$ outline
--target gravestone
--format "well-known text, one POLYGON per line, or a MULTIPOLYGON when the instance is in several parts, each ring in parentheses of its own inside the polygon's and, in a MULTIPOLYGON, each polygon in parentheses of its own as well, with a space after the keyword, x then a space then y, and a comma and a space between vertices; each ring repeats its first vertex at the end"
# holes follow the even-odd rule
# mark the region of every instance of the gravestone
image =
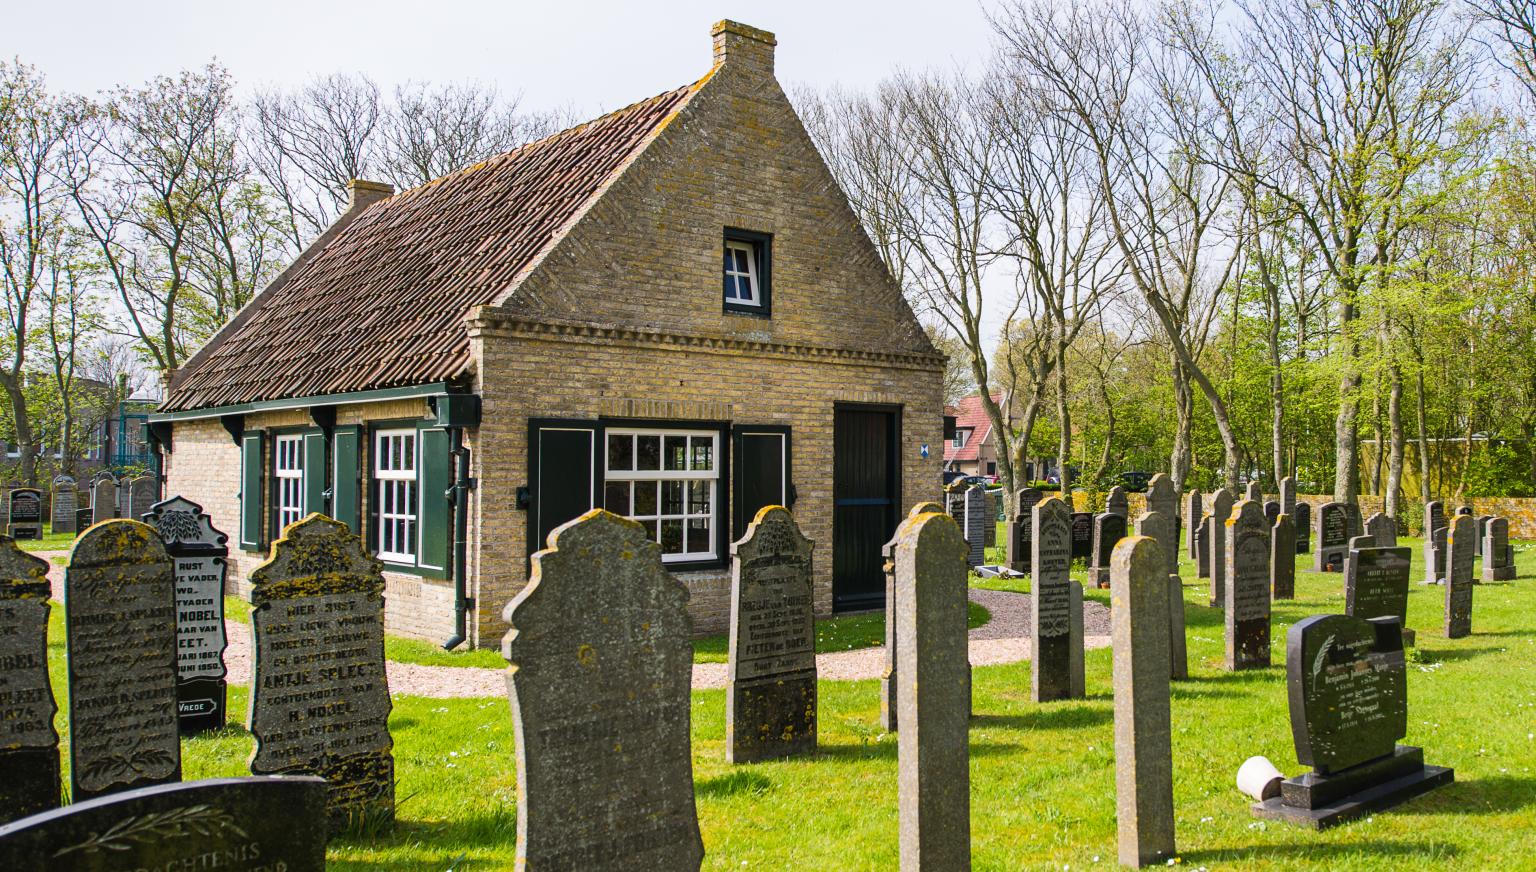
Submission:
POLYGON ((1344 615, 1317 615, 1294 624, 1287 635, 1287 663, 1290 716, 1297 760, 1313 767, 1313 771, 1282 781, 1281 795, 1253 805, 1254 815, 1321 829, 1392 806, 1453 780, 1451 769, 1423 765, 1422 749, 1397 744, 1407 729, 1407 684, 1400 623, 1394 618, 1363 619, 1344 615))
POLYGON ((1263 509, 1266 520, 1272 528, 1281 512, 1281 507, 1279 501, 1271 500, 1263 503, 1263 509))
MULTIPOLYGON (((1347 563, 1345 574, 1345 614, 1361 619, 1394 618, 1400 623, 1405 621, 1408 601, 1411 549, 1404 547, 1375 547, 1354 550, 1347 563)), ((1410 630, 1403 629, 1404 643, 1411 646, 1410 630)))
POLYGON ((1475 521, 1471 516, 1458 514, 1451 523, 1447 539, 1447 549, 1445 587, 1445 633, 1448 638, 1461 638, 1471 634, 1474 583, 1472 544, 1475 534, 1475 521))
POLYGON ((1424 546, 1425 577, 1421 583, 1427 585, 1442 584, 1445 578, 1446 566, 1448 527, 1442 526, 1434 529, 1432 534, 1425 537, 1424 546))
POLYGON ((1456 512, 1458 516, 1464 515, 1469 516, 1473 516, 1474 514, 1472 507, 1468 505, 1459 506, 1456 512))
POLYGON ((0 745, 0 824, 58 807, 61 795, 59 737, 53 725, 56 706, 47 664, 47 633, 50 587, 47 577, 49 563, 24 552, 8 537, 0 537, 0 666, 0 745))
POLYGON ((1086 566, 1093 554, 1093 535, 1094 517, 1092 513, 1078 512, 1072 512, 1070 517, 1071 531, 1071 557, 1074 562, 1081 560, 1086 566))
POLYGON ((1424 515, 1424 533, 1426 540, 1432 531, 1449 526, 1443 502, 1438 500, 1432 500, 1425 504, 1424 515))
POLYGON ((126 790, 180 781, 181 767, 176 711, 176 641, 174 569, 156 531, 137 521, 119 519, 95 525, 76 541, 64 576, 68 656, 72 799, 78 801, 126 790))
POLYGON ((1112 512, 1106 512, 1095 517, 1093 533, 1092 556, 1089 571, 1090 582, 1100 588, 1110 587, 1110 562, 1113 551, 1119 540, 1127 537, 1127 522, 1125 516, 1112 512))
POLYGON ((1312 509, 1309 503, 1297 503, 1295 507, 1294 520, 1294 527, 1296 535, 1296 553, 1301 554, 1311 553, 1311 525, 1312 509))
POLYGON ((325 796, 324 781, 312 777, 246 777, 205 780, 143 788, 78 803, 0 828, 0 867, 10 872, 149 872, 176 872, 217 869, 232 872, 322 872, 325 868, 325 796))
POLYGON ((76 482, 71 476, 61 475, 54 478, 52 485, 52 494, 50 514, 51 518, 51 531, 55 534, 72 534, 77 532, 77 519, 76 482))
POLYGON ((1259 481, 1253 480, 1247 483, 1244 498, 1254 502, 1262 507, 1264 501, 1262 488, 1259 481))
POLYGON ((1186 547, 1191 560, 1197 559, 1197 543, 1196 538, 1202 526, 1199 522, 1205 516, 1203 496, 1199 491, 1191 490, 1185 496, 1185 507, 1182 516, 1187 537, 1186 547))
POLYGON ((1212 511, 1208 525, 1207 540, 1209 545, 1210 563, 1210 606, 1223 609, 1226 601, 1226 560, 1228 527, 1227 522, 1231 517, 1235 502, 1231 492, 1224 488, 1217 491, 1211 498, 1212 511))
POLYGON ((1015 516, 1009 524, 1008 548, 1007 559, 1009 568, 1015 571, 1027 573, 1031 571, 1033 509, 1044 497, 1043 492, 1035 488, 1022 488, 1016 493, 1015 516))
POLYGON ((1294 477, 1286 476, 1279 481, 1279 499, 1282 513, 1294 516, 1297 503, 1297 489, 1294 477))
POLYGON ((1488 582, 1514 579, 1516 574, 1508 539, 1509 522, 1506 518, 1497 516, 1489 519, 1485 527, 1482 543, 1483 562, 1482 579, 1488 582))
MULTIPOLYGON (((692 653, 687 587, 663 567, 659 547, 641 524, 595 509, 551 532, 548 548, 533 555, 530 579, 502 613, 511 628, 503 640, 516 742, 518 834, 516 860, 518 868, 581 869, 614 867, 697 872, 704 857, 694 798, 690 728, 692 653)), ((953 559, 965 584, 964 545, 957 529, 946 520, 954 535, 953 559)), ((903 717, 903 740, 914 725, 903 717)))
POLYGON ((92 481, 92 525, 117 517, 116 509, 117 503, 117 488, 115 480, 109 475, 99 475, 92 481))
POLYGON ((1486 532, 1486 528, 1491 516, 1482 515, 1484 516, 1476 516, 1476 536, 1477 546, 1475 556, 1482 558, 1484 554, 1482 547, 1486 532))
POLYGON ((990 518, 984 526, 984 547, 989 549, 997 546, 997 531, 998 521, 1003 519, 1002 490, 988 490, 988 510, 990 514, 990 518))
POLYGON ((1159 473, 1152 476, 1148 483, 1145 497, 1146 511, 1150 512, 1154 511, 1159 512, 1169 518, 1176 518, 1178 513, 1178 494, 1174 488, 1172 479, 1167 474, 1159 473))
POLYGON ((761 508, 741 539, 732 544, 732 599, 726 704, 727 762, 742 763, 815 753, 817 741, 817 686, 812 569, 812 542, 802 535, 788 510, 778 506, 761 508))
POLYGON ((1272 587, 1272 597, 1277 600, 1288 600, 1295 598, 1295 558, 1296 554, 1294 546, 1295 528, 1290 515, 1282 513, 1275 520, 1270 529, 1271 538, 1269 568, 1272 587))
POLYGON ((176 620, 178 654, 177 709, 180 732, 184 735, 221 728, 226 724, 226 669, 223 658, 227 643, 224 620, 224 588, 227 569, 227 535, 211 527, 211 519, 199 505, 179 496, 153 505, 142 520, 158 531, 175 568, 176 620))
POLYGON ((1226 523, 1227 548, 1224 561, 1226 565, 1225 642, 1225 665, 1229 671, 1266 668, 1270 665, 1270 615, 1271 611, 1270 530, 1259 502, 1251 500, 1239 502, 1226 523))
POLYGON ((1034 649, 1031 660, 1032 700, 1038 702, 1074 698, 1073 680, 1075 671, 1080 672, 1083 653, 1081 639, 1073 646, 1073 587, 1078 589, 1077 604, 1079 617, 1081 608, 1081 586, 1069 577, 1071 554, 1071 513, 1062 499, 1053 496, 1034 507, 1031 637, 1034 649))
POLYGON ((1120 515, 1124 519, 1129 519, 1129 501, 1124 487, 1115 484, 1108 492, 1105 511, 1111 513, 1120 515))
POLYGON ((1319 507, 1314 525, 1317 544, 1314 559, 1313 572, 1342 572, 1344 561, 1347 556, 1350 533, 1350 522, 1346 504, 1330 502, 1319 507))
POLYGON ((328 819, 332 833, 360 824, 388 826, 394 819, 394 764, 387 720, 391 707, 383 656, 383 580, 380 563, 364 553, 361 540, 343 524, 315 513, 291 525, 273 545, 271 558, 250 572, 254 658, 249 728, 257 743, 250 765, 253 774, 311 774, 326 779, 328 819))
MULTIPOLYGON (((884 667, 881 679, 881 724, 884 731, 895 732, 898 728, 898 706, 896 613, 897 591, 894 558, 897 536, 893 536, 882 548, 883 566, 885 581, 884 667)), ((914 505, 907 518, 915 518, 922 514, 935 513, 943 514, 943 507, 937 503, 925 502, 914 505)))
POLYGON ((43 492, 36 488, 23 487, 10 489, 8 496, 8 535, 15 539, 35 540, 43 537, 43 492))
POLYGON ((1166 665, 1170 659, 1166 559, 1155 540, 1143 536, 1123 540, 1113 551, 1111 577, 1115 755, 1119 860, 1124 865, 1139 867, 1168 859, 1175 854, 1169 674, 1166 665))
POLYGON ((1376 548, 1393 548, 1397 546, 1397 536, 1396 525, 1392 518, 1379 512, 1371 515, 1365 522, 1366 535, 1370 536, 1376 548))
MULTIPOLYGON (((956 527, 943 516, 923 515, 906 520, 897 532, 894 559, 897 582, 897 621, 899 692, 898 776, 899 854, 902 871, 970 869, 969 712, 965 544, 956 527)), ((683 673, 681 754, 687 759, 687 676, 683 673)))
POLYGON ((966 486, 963 481, 958 480, 950 485, 945 495, 946 511, 956 522, 963 534, 965 530, 965 496, 966 486))
POLYGON ((981 485, 976 485, 969 488, 963 495, 963 528, 969 548, 968 557, 968 565, 972 567, 983 565, 985 561, 985 531, 988 526, 995 526, 995 517, 985 487, 981 485))
POLYGON ((1210 515, 1205 515, 1200 518, 1198 525, 1194 528, 1195 546, 1195 558, 1197 574, 1197 578, 1208 580, 1211 576, 1211 558, 1209 537, 1210 533, 1210 515))
POLYGON ((1349 536, 1351 538, 1360 536, 1365 534, 1361 509, 1357 502, 1343 503, 1348 522, 1349 536))
POLYGON ((133 478, 128 482, 129 502, 129 512, 128 517, 139 518, 150 511, 152 507, 159 499, 159 481, 157 476, 152 473, 147 475, 133 478))
MULTIPOLYGON (((1188 679, 1188 670, 1185 625, 1185 613, 1182 582, 1177 573, 1167 572, 1165 591, 1169 621, 1168 639, 1169 647, 1170 677, 1175 680, 1188 679)), ((1137 519, 1137 530, 1139 535, 1150 538, 1159 543, 1158 553, 1167 561, 1176 561, 1178 541, 1172 524, 1166 516, 1159 512, 1146 512, 1137 519), (1165 542, 1169 544, 1171 550, 1164 550, 1162 546, 1165 542)))

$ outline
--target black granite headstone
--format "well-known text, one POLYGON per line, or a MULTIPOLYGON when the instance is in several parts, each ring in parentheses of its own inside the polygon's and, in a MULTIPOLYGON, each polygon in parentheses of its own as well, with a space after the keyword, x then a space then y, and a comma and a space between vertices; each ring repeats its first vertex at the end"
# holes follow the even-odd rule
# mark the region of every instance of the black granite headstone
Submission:
POLYGON ((224 588, 228 557, 227 535, 211 527, 211 519, 198 504, 179 496, 154 504, 141 520, 158 530, 175 565, 178 655, 177 708, 180 732, 184 735, 221 728, 226 724, 226 668, 222 658, 227 644, 224 620, 224 588))
POLYGON ((1016 498, 1015 516, 1009 524, 1007 558, 1009 566, 1014 571, 1027 573, 1031 571, 1033 509, 1044 497, 1043 492, 1035 488, 1024 488, 1017 491, 1016 498))
POLYGON ((1312 510, 1310 504, 1299 502, 1295 506, 1294 523, 1296 534, 1296 553, 1301 554, 1311 553, 1311 526, 1312 510))
POLYGON ((9 490, 8 533, 13 539, 41 539, 43 528, 43 493, 40 489, 26 487, 9 490))
POLYGON ((1094 514, 1084 512, 1072 512, 1071 517, 1071 556, 1073 561, 1083 560, 1086 565, 1093 553, 1093 534, 1094 514))
POLYGON ((1119 540, 1127 537, 1127 521, 1125 516, 1115 512, 1106 512, 1094 517, 1093 544, 1089 572, 1090 581, 1097 587, 1106 588, 1110 585, 1110 560, 1115 547, 1119 540))
POLYGON ((1358 549, 1351 554, 1345 574, 1346 615, 1364 619, 1394 617, 1401 621, 1405 620, 1408 601, 1409 572, 1411 549, 1404 547, 1358 549))
POLYGON ((206 780, 137 789, 87 801, 28 817, 0 828, 0 868, 12 872, 174 872, 217 869, 232 872, 322 872, 326 867, 325 782, 310 777, 246 777, 206 780))
POLYGON ((1315 521, 1317 544, 1314 556, 1313 572, 1342 572, 1352 529, 1348 508, 1344 503, 1331 502, 1319 507, 1315 521))
POLYGON ((1281 507, 1278 501, 1271 500, 1264 502, 1263 507, 1264 514, 1267 521, 1272 527, 1278 517, 1281 513, 1281 507))

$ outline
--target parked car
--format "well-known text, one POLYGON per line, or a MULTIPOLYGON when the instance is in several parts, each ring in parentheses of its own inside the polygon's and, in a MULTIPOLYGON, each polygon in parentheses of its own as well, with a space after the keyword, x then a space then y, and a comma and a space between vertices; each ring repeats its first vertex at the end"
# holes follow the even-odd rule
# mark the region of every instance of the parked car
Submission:
POLYGON ((942 486, 948 487, 952 482, 966 477, 964 472, 952 470, 946 470, 942 472, 942 486))

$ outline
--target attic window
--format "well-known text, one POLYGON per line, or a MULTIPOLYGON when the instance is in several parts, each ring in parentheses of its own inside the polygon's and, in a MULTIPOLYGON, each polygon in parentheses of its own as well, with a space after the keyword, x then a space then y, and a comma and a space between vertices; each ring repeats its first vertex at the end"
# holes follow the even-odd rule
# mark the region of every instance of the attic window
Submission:
POLYGON ((724 232, 723 253, 723 307, 726 312, 767 316, 769 312, 771 281, 771 235, 762 233, 728 228, 724 232))

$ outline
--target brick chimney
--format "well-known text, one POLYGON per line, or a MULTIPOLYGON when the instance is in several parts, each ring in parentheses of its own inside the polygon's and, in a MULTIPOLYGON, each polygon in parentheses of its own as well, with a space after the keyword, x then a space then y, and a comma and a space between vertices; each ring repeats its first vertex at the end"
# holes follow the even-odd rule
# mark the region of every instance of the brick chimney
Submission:
POLYGON ((777 40, 772 33, 730 20, 722 20, 713 25, 711 32, 713 39, 713 57, 715 65, 727 64, 733 68, 751 68, 753 72, 772 77, 774 70, 774 49, 777 40))
POLYGON ((373 203, 393 195, 396 191, 391 184, 358 179, 352 179, 347 185, 350 196, 347 211, 352 212, 365 208, 373 203))

